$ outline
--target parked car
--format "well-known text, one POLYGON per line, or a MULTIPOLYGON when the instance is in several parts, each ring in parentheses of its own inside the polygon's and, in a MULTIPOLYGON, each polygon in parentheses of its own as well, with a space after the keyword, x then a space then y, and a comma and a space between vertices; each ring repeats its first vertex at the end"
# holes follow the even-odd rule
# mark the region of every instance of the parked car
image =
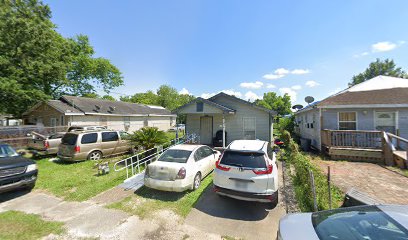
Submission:
POLYGON ((253 140, 235 140, 226 148, 221 157, 216 163, 216 168, 214 174, 214 190, 217 194, 241 200, 263 202, 275 204, 278 202, 278 174, 275 153, 271 152, 271 159, 268 154, 269 146, 267 141, 253 140))
POLYGON ((92 131, 79 131, 69 132, 64 135, 61 141, 58 152, 58 156, 61 160, 68 161, 93 160, 99 160, 103 157, 131 152, 132 148, 128 137, 128 133, 122 131, 102 130, 96 130, 92 131))
POLYGON ((280 220, 278 235, 278 240, 296 240, 300 239, 315 240, 408 240, 408 206, 386 205, 363 205, 365 206, 350 207, 312 213, 299 213, 287 215, 280 220))
POLYGON ((181 192, 189 189, 194 190, 199 187, 203 178, 213 171, 216 160, 220 157, 220 152, 212 149, 210 147, 203 145, 197 145, 181 144, 172 147, 163 153, 158 159, 158 160, 148 165, 145 172, 144 182, 147 187, 159 190, 181 192))
POLYGON ((4 192, 22 188, 32 189, 35 185, 36 180, 38 172, 36 163, 29 159, 23 157, 19 154, 10 146, 6 144, 0 143, 0 192, 4 192))
POLYGON ((28 146, 29 148, 35 150, 35 154, 41 154, 46 155, 57 154, 60 143, 61 145, 61 140, 65 133, 66 132, 61 132, 49 135, 50 136, 46 136, 36 133, 37 132, 33 132, 31 133, 32 139, 29 141, 28 146))
POLYGON ((108 129, 104 126, 70 126, 67 131, 68 132, 79 131, 100 130, 104 130, 108 129))
POLYGON ((180 132, 184 132, 185 130, 185 124, 177 124, 177 125, 172 127, 167 131, 174 131, 174 132, 178 130, 180 132))

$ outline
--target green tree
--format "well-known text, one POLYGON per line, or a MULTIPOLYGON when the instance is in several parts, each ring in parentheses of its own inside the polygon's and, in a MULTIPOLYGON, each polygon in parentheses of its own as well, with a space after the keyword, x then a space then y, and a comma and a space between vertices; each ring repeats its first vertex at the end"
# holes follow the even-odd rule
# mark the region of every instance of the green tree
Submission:
POLYGON ((145 93, 137 93, 131 96, 121 96, 120 99, 121 101, 137 103, 141 104, 152 105, 160 105, 158 100, 158 96, 152 91, 150 90, 145 93))
POLYGON ((115 101, 117 100, 113 97, 109 95, 105 95, 100 98, 102 99, 111 101, 115 101))
POLYGON ((353 76, 351 81, 348 86, 352 86, 381 75, 395 77, 404 78, 408 78, 407 73, 401 69, 402 68, 396 66, 395 62, 392 60, 386 59, 383 61, 379 59, 376 59, 376 61, 369 64, 369 67, 363 72, 357 75, 353 76))
POLYGON ((168 140, 166 135, 164 131, 160 131, 157 127, 144 127, 139 130, 134 132, 130 137, 132 143, 137 147, 143 147, 144 150, 150 149, 158 145, 164 144, 168 140))
POLYGON ((93 57, 94 51, 87 37, 83 35, 79 35, 73 38, 65 38, 56 31, 56 27, 51 21, 51 11, 48 5, 36 0, 0 0, 0 109, 5 112, 20 116, 28 107, 41 100, 56 98, 63 94, 80 95, 95 92, 96 88, 101 88, 107 91, 124 83, 119 70, 106 59, 93 57))
POLYGON ((256 104, 263 107, 276 111, 279 116, 283 116, 292 113, 291 110, 291 100, 289 95, 288 94, 284 94, 284 96, 279 96, 274 92, 267 92, 269 93, 264 93, 263 98, 261 99, 256 100, 255 103, 256 104))

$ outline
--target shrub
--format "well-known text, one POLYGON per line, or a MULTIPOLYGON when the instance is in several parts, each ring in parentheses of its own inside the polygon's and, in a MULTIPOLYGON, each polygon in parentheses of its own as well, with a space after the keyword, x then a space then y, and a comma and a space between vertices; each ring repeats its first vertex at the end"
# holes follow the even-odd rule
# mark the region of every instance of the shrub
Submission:
POLYGON ((136 148, 140 148, 141 147, 146 150, 154 147, 158 145, 164 144, 168 140, 167 136, 164 131, 160 131, 157 127, 144 127, 139 130, 134 132, 130 137, 132 144, 134 144, 136 148))

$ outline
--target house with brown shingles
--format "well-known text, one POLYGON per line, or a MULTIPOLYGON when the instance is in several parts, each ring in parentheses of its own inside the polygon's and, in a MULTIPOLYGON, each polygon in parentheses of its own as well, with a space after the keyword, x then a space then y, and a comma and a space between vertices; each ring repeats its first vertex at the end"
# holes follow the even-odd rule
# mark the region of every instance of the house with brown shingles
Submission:
POLYGON ((130 131, 135 131, 146 126, 157 127, 161 130, 165 131, 176 124, 176 115, 162 107, 118 101, 112 101, 99 99, 71 96, 64 95, 58 100, 50 100, 39 103, 32 107, 23 114, 23 118, 24 124, 30 125, 37 124, 44 125, 45 127, 68 126, 80 125, 83 126, 88 125, 105 126, 110 129, 130 131))
POLYGON ((311 140, 311 145, 315 148, 321 150, 322 140, 321 132, 326 129, 331 130, 378 130, 388 132, 402 137, 408 140, 408 79, 397 78, 386 76, 378 76, 374 78, 346 89, 326 98, 321 101, 313 103, 297 112, 296 117, 297 131, 300 137, 311 140))

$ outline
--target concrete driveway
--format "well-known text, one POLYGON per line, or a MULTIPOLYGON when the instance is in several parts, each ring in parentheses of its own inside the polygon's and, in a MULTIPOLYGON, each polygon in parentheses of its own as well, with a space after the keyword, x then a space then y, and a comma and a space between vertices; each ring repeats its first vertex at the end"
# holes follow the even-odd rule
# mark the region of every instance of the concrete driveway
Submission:
POLYGON ((282 179, 282 168, 279 163, 279 181, 280 189, 278 206, 270 210, 267 204, 252 202, 247 202, 219 196, 212 191, 212 187, 207 190, 200 199, 196 206, 186 218, 185 224, 192 226, 205 232, 217 234, 223 236, 227 236, 246 239, 276 239, 278 227, 279 219, 286 214, 283 198, 282 189, 283 182, 282 179))

